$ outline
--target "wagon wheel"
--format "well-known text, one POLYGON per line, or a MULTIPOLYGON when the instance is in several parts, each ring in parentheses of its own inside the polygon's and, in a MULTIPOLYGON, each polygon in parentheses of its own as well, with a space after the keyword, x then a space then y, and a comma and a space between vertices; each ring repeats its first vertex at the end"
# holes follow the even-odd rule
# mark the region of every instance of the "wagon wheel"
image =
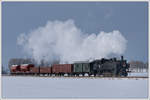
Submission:
POLYGON ((119 73, 120 78, 122 76, 126 77, 128 74, 126 71, 122 71, 122 69, 119 73))
POLYGON ((82 77, 83 76, 86 74, 82 73, 82 77))
POLYGON ((91 75, 89 72, 88 74, 89 78, 91 75))

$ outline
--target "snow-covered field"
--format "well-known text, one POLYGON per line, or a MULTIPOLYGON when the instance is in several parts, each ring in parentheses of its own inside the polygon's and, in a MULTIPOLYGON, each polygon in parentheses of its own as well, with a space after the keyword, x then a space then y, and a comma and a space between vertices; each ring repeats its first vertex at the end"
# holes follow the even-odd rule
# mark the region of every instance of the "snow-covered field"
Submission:
POLYGON ((128 76, 141 76, 148 77, 148 73, 146 72, 142 73, 129 73, 128 76))
POLYGON ((12 76, 2 76, 2 98, 147 98, 148 96, 148 79, 130 79, 122 78, 124 79, 118 78, 120 79, 114 78, 66 78, 62 77, 62 78, 42 77, 29 77, 31 76, 26 77, 16 76, 18 77, 12 76))

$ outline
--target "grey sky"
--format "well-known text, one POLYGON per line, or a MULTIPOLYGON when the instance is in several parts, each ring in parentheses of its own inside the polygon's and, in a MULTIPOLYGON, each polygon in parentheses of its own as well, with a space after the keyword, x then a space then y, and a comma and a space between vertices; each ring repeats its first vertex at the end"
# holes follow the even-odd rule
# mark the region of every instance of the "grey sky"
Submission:
POLYGON ((22 50, 22 48, 17 45, 17 37, 22 33, 27 33, 34 29, 35 29, 40 26, 44 26, 48 20, 62 20, 73 19, 75 22, 76 26, 86 33, 99 33, 99 31, 111 32, 111 31, 115 30, 119 30, 124 36, 128 41, 127 48, 124 55, 129 61, 132 60, 140 60, 146 62, 148 59, 148 3, 146 2, 69 2, 71 3, 63 2, 43 2, 45 3, 39 2, 3 2, 2 5, 2 62, 4 66, 7 66, 8 62, 10 58, 19 58, 26 57, 26 55, 22 50))

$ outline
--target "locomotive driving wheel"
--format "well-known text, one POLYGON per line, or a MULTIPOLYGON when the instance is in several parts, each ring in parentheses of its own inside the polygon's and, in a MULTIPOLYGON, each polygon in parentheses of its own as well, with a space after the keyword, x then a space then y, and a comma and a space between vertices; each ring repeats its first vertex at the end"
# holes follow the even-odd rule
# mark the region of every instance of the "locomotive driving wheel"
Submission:
POLYGON ((126 77, 127 76, 127 72, 125 71, 120 71, 118 75, 121 77, 126 77))

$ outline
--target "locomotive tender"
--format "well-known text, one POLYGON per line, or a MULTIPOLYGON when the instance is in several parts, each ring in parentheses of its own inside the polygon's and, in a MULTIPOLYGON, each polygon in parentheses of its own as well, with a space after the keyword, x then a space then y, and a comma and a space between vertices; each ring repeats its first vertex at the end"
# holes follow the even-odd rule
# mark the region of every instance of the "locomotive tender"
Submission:
POLYGON ((14 65, 13 64, 10 68, 10 71, 12 75, 37 75, 46 74, 50 76, 53 75, 58 76, 64 76, 64 74, 67 74, 69 76, 78 76, 82 74, 83 77, 86 74, 88 74, 88 76, 94 75, 95 76, 113 76, 117 77, 122 76, 126 77, 128 74, 129 65, 126 60, 123 59, 123 56, 121 56, 121 60, 117 60, 116 58, 106 59, 104 58, 92 61, 93 62, 85 61, 81 61, 75 62, 72 64, 55 64, 51 66, 43 66, 35 67, 35 65, 33 64, 14 65))

